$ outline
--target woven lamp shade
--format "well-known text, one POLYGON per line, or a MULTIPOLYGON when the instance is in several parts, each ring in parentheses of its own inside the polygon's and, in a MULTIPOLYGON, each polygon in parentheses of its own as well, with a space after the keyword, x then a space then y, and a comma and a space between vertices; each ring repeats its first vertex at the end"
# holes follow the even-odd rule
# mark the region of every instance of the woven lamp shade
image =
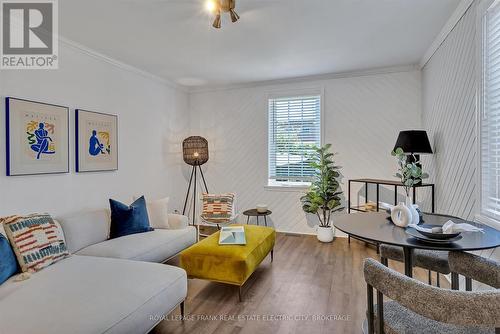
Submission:
POLYGON ((186 163, 193 166, 202 165, 208 161, 209 157, 208 146, 208 142, 205 138, 198 136, 193 136, 186 138, 183 142, 183 158, 186 163))

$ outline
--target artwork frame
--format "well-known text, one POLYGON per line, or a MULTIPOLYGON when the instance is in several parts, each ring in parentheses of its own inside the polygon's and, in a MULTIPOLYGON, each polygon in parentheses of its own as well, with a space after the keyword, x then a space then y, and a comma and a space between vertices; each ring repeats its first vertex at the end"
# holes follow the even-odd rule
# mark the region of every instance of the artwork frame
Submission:
POLYGON ((88 172, 97 172, 114 171, 118 170, 118 117, 117 115, 98 112, 81 109, 75 109, 75 169, 77 173, 88 172))
POLYGON ((47 174, 62 174, 70 172, 69 159, 69 108, 65 106, 19 98, 13 97, 5 97, 6 134, 6 176, 40 175, 47 174))

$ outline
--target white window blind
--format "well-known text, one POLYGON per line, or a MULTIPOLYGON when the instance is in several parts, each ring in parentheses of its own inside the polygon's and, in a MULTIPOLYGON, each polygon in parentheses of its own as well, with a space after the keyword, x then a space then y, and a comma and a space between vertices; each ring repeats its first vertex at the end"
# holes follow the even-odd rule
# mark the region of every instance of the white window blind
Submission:
POLYGON ((481 215, 500 221, 500 7, 497 2, 485 12, 483 18, 483 29, 482 86, 480 130, 481 180, 481 215))
POLYGON ((321 146, 321 95, 275 98, 269 99, 269 179, 281 182, 309 182, 314 171, 309 165, 309 159, 314 146, 321 146))

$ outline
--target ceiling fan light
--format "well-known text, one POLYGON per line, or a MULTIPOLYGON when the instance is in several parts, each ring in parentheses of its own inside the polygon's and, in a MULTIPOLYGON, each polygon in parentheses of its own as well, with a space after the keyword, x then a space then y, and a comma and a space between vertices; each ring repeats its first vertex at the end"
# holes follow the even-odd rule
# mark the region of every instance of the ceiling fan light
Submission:
POLYGON ((217 29, 221 28, 221 15, 219 14, 217 14, 213 23, 213 27, 217 29))
POLYGON ((238 14, 232 9, 230 9, 230 14, 231 20, 233 23, 237 21, 238 21, 239 17, 240 18, 238 14))

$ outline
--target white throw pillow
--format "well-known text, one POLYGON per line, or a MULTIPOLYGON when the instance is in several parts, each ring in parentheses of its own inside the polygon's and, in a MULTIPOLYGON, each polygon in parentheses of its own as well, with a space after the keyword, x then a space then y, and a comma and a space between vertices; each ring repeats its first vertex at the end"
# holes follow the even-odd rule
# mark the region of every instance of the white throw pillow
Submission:
POLYGON ((170 227, 168 221, 168 207, 169 197, 160 199, 147 202, 147 207, 148 215, 151 227, 155 228, 164 229, 169 229, 170 227))

